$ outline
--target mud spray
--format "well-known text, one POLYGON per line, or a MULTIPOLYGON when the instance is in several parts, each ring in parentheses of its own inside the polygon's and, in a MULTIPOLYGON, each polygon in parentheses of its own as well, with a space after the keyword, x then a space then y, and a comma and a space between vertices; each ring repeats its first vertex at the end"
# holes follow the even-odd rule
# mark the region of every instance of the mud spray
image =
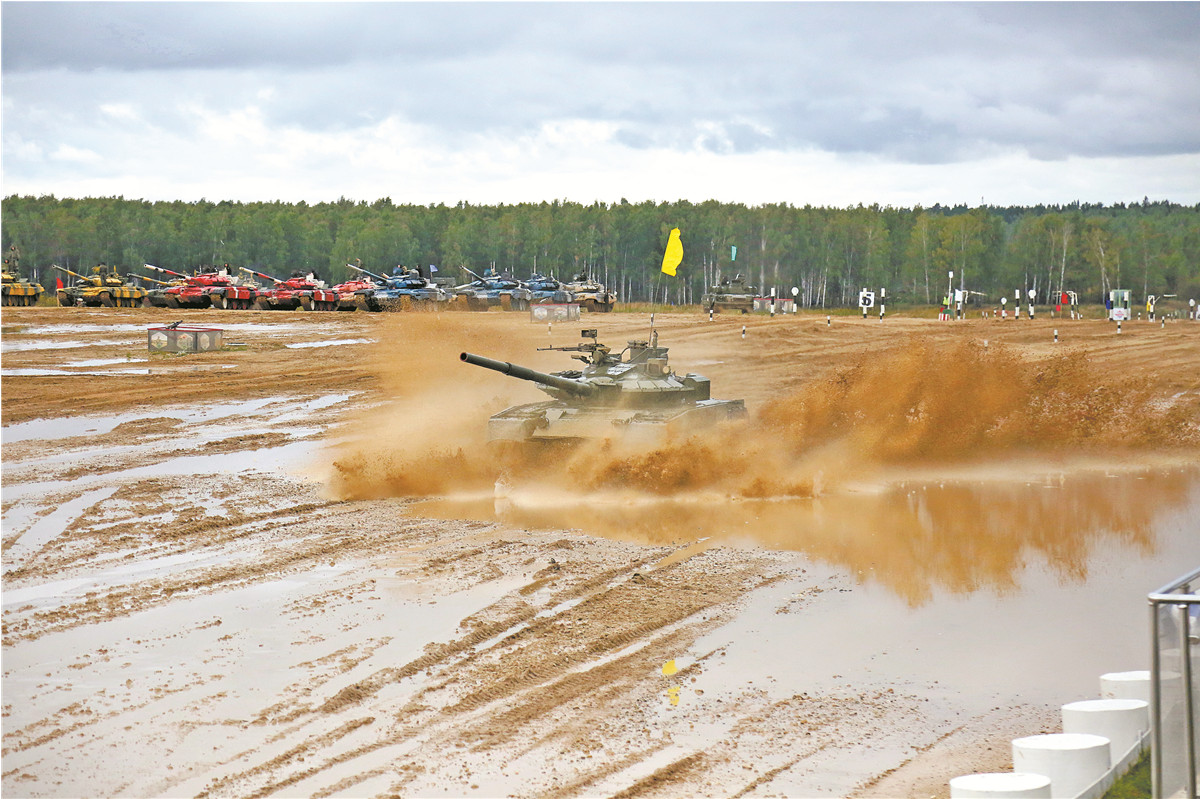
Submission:
MULTIPOLYGON (((397 315, 382 340, 375 371, 389 401, 358 416, 354 433, 334 451, 330 489, 340 499, 429 498, 414 512, 436 518, 494 520, 537 529, 573 528, 612 538, 698 549, 726 542, 795 550, 846 567, 865 581, 880 581, 915 605, 928 600, 935 586, 955 592, 1010 589, 1030 550, 1038 552, 1065 579, 1083 578, 1090 553, 1104 542, 1142 553, 1153 550, 1157 514, 1193 502, 1196 468, 1176 469, 1153 480, 1109 480, 1116 463, 1128 458, 1151 464, 1198 442, 1195 409, 1164 404, 1134 384, 1113 385, 1076 352, 1037 359, 970 341, 939 343, 917 338, 883 351, 867 352, 790 393, 767 400, 745 420, 631 452, 616 440, 570 446, 498 447, 485 441, 488 416, 514 403, 542 401, 546 396, 531 385, 460 364, 458 352, 467 350, 549 371, 563 368, 561 353, 533 353, 546 339, 504 328, 493 318, 397 315)), ((738 389, 717 385, 716 396, 738 397, 738 389)))
MULTIPOLYGON (((349 441, 336 447, 330 489, 339 498, 421 497, 457 492, 491 492, 497 483, 515 490, 534 487, 575 492, 622 491, 654 496, 676 496, 693 492, 743 498, 810 497, 885 469, 930 467, 1038 456, 1145 450, 1162 451, 1194 445, 1198 437, 1194 408, 1165 405, 1133 383, 1115 385, 1091 368, 1083 352, 1070 352, 1034 361, 1000 346, 985 347, 974 341, 935 343, 917 338, 882 352, 862 353, 847 365, 751 412, 748 418, 632 452, 615 439, 568 446, 503 447, 485 442, 487 417, 512 404, 546 399, 533 385, 461 365, 457 354, 465 349, 551 371, 562 367, 562 353, 530 355, 546 341, 533 333, 490 336, 486 318, 412 314, 389 319, 372 367, 389 398, 387 405, 361 413, 349 441)), ((734 396, 736 391, 718 385, 717 396, 734 396)))

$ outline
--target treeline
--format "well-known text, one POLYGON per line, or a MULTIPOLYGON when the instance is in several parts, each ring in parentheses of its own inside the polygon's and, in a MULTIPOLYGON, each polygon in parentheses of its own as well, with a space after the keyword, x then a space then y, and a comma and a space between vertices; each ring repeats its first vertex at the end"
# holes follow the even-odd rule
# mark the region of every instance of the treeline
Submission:
POLYGON ((184 272, 206 265, 244 266, 283 278, 295 270, 311 271, 332 284, 349 278, 348 260, 382 272, 396 265, 437 267, 439 275, 468 280, 463 267, 479 272, 489 267, 524 278, 534 271, 564 278, 587 271, 608 284, 624 301, 698 302, 705 289, 720 278, 742 273, 753 283, 789 296, 794 286, 804 307, 854 306, 861 287, 887 287, 890 302, 937 303, 948 287, 948 272, 954 271, 953 287, 973 291, 994 301, 1019 289, 1035 289, 1043 302, 1062 289, 1075 290, 1084 302, 1099 302, 1109 288, 1129 288, 1136 292, 1200 297, 1200 207, 1148 201, 1139 204, 1008 207, 824 208, 706 202, 582 204, 562 201, 491 206, 397 205, 386 199, 370 203, 344 199, 326 203, 151 202, 116 198, 63 199, 14 195, 2 199, 2 247, 19 246, 24 275, 53 282, 51 263, 82 271, 102 262, 133 273, 145 262, 184 272), (681 229, 685 257, 675 279, 661 274, 659 267, 669 231, 681 229))

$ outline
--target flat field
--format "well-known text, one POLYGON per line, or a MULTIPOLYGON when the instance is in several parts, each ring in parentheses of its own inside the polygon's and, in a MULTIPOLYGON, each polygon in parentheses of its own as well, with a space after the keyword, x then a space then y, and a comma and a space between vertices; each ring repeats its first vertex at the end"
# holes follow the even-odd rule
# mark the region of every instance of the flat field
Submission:
POLYGON ((710 376, 715 397, 746 399, 747 421, 635 449, 615 442, 508 452, 485 444, 486 418, 509 405, 545 399, 536 387, 459 361, 463 350, 552 372, 573 366, 567 354, 536 348, 577 343, 584 326, 616 349, 651 334, 648 314, 615 313, 547 326, 524 314, 225 312, 148 309, 5 308, 2 321, 3 791, 6 796, 946 796, 952 776, 1011 768, 1009 739, 1057 729, 1060 704, 1098 695, 1099 674, 1149 666, 1146 593, 1200 564, 1200 322, 1127 323, 1120 335, 1105 321, 876 319, 658 314, 653 323, 676 371, 710 376), (178 356, 147 353, 147 327, 180 320, 224 329, 223 350, 178 356))

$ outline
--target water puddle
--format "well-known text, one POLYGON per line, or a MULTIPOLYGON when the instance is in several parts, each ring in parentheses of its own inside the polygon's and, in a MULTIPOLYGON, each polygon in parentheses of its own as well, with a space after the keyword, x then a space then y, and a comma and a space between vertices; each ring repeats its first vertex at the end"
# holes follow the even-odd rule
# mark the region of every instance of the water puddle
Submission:
MULTIPOLYGON (((109 486, 84 493, 75 499, 62 503, 51 513, 36 522, 18 538, 5 554, 3 572, 7 573, 21 564, 25 559, 61 533, 89 507, 111 496, 116 490, 117 486, 109 486)), ((4 597, 7 602, 7 589, 4 597)))
POLYGON ((374 339, 343 339, 337 340, 311 342, 305 342, 286 344, 285 347, 294 349, 309 348, 318 348, 347 345, 376 343, 374 339))
POLYGON ((0 341, 0 352, 15 352, 41 350, 47 350, 70 349, 103 346, 133 346, 138 342, 133 339, 112 340, 108 339, 95 341, 33 341, 21 340, 17 341, 7 340, 0 341))
POLYGON ((107 359, 95 359, 68 362, 61 365, 65 368, 104 366, 138 362, 148 362, 147 358, 111 358, 107 359))
POLYGON ((572 528, 603 537, 655 545, 684 545, 706 540, 705 546, 732 545, 801 552, 810 558, 845 570, 862 583, 878 584, 913 607, 927 603, 936 592, 1004 594, 1018 589, 1020 576, 1030 558, 1043 559, 1066 580, 1083 578, 1092 553, 1116 547, 1136 556, 1151 556, 1160 544, 1157 523, 1162 516, 1190 507, 1200 520, 1200 469, 1176 469, 1117 475, 1093 473, 1036 482, 979 482, 908 484, 867 492, 835 494, 811 499, 752 500, 710 496, 675 499, 619 495, 600 497, 547 492, 508 491, 501 497, 462 496, 427 500, 410 506, 413 513, 434 518, 497 521, 513 526, 547 530, 572 528))
POLYGON ((33 420, 4 427, 0 434, 6 444, 33 439, 51 440, 88 435, 103 435, 128 422, 166 417, 176 419, 184 423, 203 423, 234 417, 247 417, 271 409, 277 420, 285 420, 304 413, 333 406, 351 398, 354 394, 345 393, 322 396, 298 403, 295 398, 280 396, 237 402, 159 409, 152 412, 129 413, 116 415, 33 420), (271 406, 281 406, 272 410, 271 406))
POLYGON ((86 487, 100 483, 125 480, 202 475, 229 475, 247 472, 278 472, 298 476, 307 475, 312 465, 318 462, 318 457, 324 442, 308 440, 294 442, 275 447, 222 453, 180 456, 149 465, 119 471, 85 475, 69 481, 59 480, 24 483, 13 486, 5 485, 3 494, 6 501, 23 499, 31 495, 60 491, 73 487, 86 487))
POLYGON ((0 376, 99 376, 122 375, 148 375, 152 373, 149 368, 119 369, 113 369, 102 371, 88 371, 53 369, 20 368, 0 369, 0 376))

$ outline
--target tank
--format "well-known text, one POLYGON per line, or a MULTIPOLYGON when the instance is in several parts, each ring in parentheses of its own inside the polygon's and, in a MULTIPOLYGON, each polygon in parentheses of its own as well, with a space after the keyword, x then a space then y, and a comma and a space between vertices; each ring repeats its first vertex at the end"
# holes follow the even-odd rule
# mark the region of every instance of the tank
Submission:
POLYGON ((499 307, 504 310, 527 311, 532 300, 532 292, 520 281, 507 274, 499 275, 489 268, 482 276, 463 268, 476 279, 470 283, 455 287, 453 293, 452 307, 462 310, 488 310, 493 307, 499 307))
POLYGON ((167 297, 167 290, 184 284, 184 280, 165 281, 139 274, 131 274, 138 280, 156 285, 148 290, 143 304, 155 307, 180 307, 177 304, 170 306, 167 297))
POLYGON ((56 294, 60 306, 72 306, 76 305, 114 307, 142 307, 148 292, 144 288, 127 284, 115 269, 102 263, 91 269, 92 275, 86 276, 56 265, 51 267, 79 279, 80 283, 57 290, 56 294))
POLYGON ((20 253, 16 245, 11 245, 8 253, 3 260, 2 283, 0 283, 0 294, 3 306, 30 306, 36 304, 43 291, 42 285, 31 282, 20 275, 20 253))
POLYGON ((527 280, 523 281, 525 285, 531 292, 531 302, 535 304, 544 304, 548 303, 557 304, 569 303, 574 301, 573 294, 565 288, 564 284, 554 278, 534 273, 527 280))
POLYGON ((192 276, 144 263, 145 268, 178 278, 168 283, 150 278, 144 278, 160 284, 163 288, 150 290, 147 301, 152 305, 174 308, 186 307, 190 308, 247 309, 252 306, 258 295, 257 287, 243 283, 240 278, 230 274, 228 263, 219 269, 210 266, 202 267, 192 276))
POLYGON ((579 273, 563 287, 573 295, 573 302, 578 303, 582 309, 592 312, 610 312, 614 309, 616 302, 616 295, 606 290, 605 286, 586 273, 579 273))
POLYGON ((711 287, 709 293, 702 296, 702 304, 705 309, 715 311, 739 311, 744 314, 753 310, 756 287, 745 282, 740 273, 732 279, 726 278, 717 285, 711 287))
POLYGON ((652 440, 667 432, 685 432, 746 415, 744 401, 712 399, 709 378, 689 373, 679 377, 668 365, 668 348, 657 346, 657 333, 652 331, 650 340, 632 340, 620 354, 612 354, 610 348, 598 342, 596 329, 582 330, 583 344, 539 349, 578 352, 574 358, 585 363, 582 369, 547 373, 465 352, 460 354, 461 361, 535 383, 554 399, 550 401, 513 406, 491 417, 488 424, 489 441, 567 441, 615 437, 652 440))
POLYGON ((369 311, 432 310, 449 301, 451 297, 449 293, 421 274, 419 270, 396 265, 390 277, 374 273, 354 265, 346 265, 375 281, 371 286, 355 292, 355 301, 358 308, 369 311))
POLYGON ((254 308, 261 310, 337 310, 339 297, 311 272, 296 271, 285 281, 260 272, 239 266, 240 271, 272 281, 274 286, 268 289, 258 289, 254 302, 254 308))

